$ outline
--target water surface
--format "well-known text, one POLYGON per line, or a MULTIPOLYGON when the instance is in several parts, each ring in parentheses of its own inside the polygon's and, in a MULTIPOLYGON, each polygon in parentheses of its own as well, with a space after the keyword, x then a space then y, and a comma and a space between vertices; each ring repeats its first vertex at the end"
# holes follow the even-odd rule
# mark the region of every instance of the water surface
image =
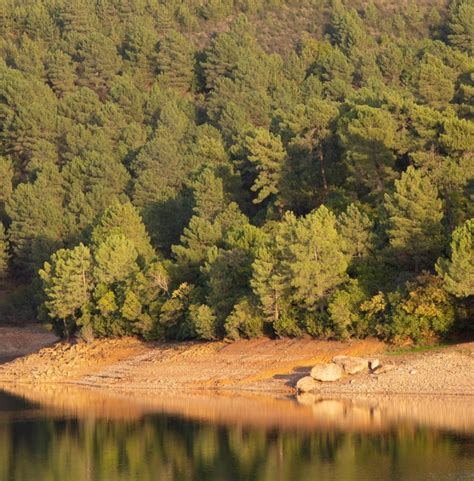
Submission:
POLYGON ((61 387, 11 389, 9 393, 0 391, 0 481, 305 481, 413 481, 474 480, 474 414, 470 400, 445 401, 437 399, 403 400, 338 401, 303 398, 300 404, 293 400, 231 395, 212 396, 201 394, 183 396, 182 393, 115 394, 61 387))

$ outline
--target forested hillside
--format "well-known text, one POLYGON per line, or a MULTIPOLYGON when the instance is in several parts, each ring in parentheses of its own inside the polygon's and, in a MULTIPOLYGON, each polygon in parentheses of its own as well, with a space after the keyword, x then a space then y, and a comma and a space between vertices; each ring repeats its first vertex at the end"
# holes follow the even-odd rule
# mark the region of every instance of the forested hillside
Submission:
POLYGON ((0 272, 7 295, 0 296, 2 320, 39 317, 62 335, 77 333, 85 338, 136 334, 148 339, 168 339, 276 336, 359 337, 375 335, 394 342, 430 340, 473 326, 474 264, 474 2, 468 0, 437 1, 241 0, 0 0, 0 272))

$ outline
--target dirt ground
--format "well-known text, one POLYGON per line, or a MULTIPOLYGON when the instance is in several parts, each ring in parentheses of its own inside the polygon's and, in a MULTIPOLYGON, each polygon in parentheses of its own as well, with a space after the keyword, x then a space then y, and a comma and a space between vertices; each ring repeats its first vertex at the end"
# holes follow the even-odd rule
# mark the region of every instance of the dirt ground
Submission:
POLYGON ((220 342, 146 343, 133 338, 98 340, 88 343, 55 342, 55 337, 38 327, 22 328, 0 328, 0 359, 19 357, 13 361, 0 364, 0 385, 25 384, 54 384, 63 383, 106 388, 110 390, 194 390, 208 389, 226 391, 282 393, 294 393, 294 385, 299 378, 307 374, 313 365, 330 361, 337 354, 379 358, 382 364, 390 365, 392 369, 379 375, 366 373, 346 377, 336 383, 319 383, 315 392, 320 395, 381 394, 423 394, 474 395, 474 342, 412 354, 393 355, 387 351, 385 344, 373 339, 358 341, 320 341, 311 339, 283 340, 263 339, 230 343, 220 342))
POLYGON ((43 327, 34 325, 23 328, 11 327, 0 327, 0 363, 35 352, 46 346, 51 345, 57 341, 57 337, 47 331, 43 327))

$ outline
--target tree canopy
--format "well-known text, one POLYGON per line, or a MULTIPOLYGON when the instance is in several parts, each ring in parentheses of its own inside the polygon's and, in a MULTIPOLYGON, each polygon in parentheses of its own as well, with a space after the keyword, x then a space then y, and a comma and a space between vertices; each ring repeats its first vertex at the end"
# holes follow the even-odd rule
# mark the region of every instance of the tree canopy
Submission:
POLYGON ((377 335, 395 341, 445 336, 472 315, 472 226, 474 211, 474 6, 471 0, 394 2, 262 0, 258 2, 225 0, 164 2, 16 0, 2 3, 0 19, 0 275, 3 284, 26 285, 31 318, 38 315, 63 335, 114 336, 133 334, 149 339, 167 339, 310 335, 329 337, 377 335))

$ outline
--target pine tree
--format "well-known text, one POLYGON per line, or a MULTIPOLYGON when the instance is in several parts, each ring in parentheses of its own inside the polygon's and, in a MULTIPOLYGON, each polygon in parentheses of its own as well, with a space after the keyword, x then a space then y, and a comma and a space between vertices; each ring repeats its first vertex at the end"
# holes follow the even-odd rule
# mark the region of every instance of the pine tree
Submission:
POLYGON ((0 220, 4 217, 5 204, 10 197, 13 191, 13 187, 12 183, 14 172, 12 163, 9 158, 5 158, 0 156, 0 220))
POLYGON ((159 43, 159 48, 157 56, 157 68, 160 75, 160 80, 165 85, 170 86, 182 91, 188 91, 191 87, 194 76, 194 58, 192 45, 182 34, 174 30, 172 30, 163 37, 159 43))
POLYGON ((112 80, 118 72, 120 67, 120 59, 118 55, 117 49, 112 40, 100 33, 94 32, 80 41, 78 49, 79 64, 78 69, 79 84, 87 86, 93 90, 103 98, 106 96, 112 80))
POLYGON ((96 18, 94 14, 92 3, 88 2, 88 0, 76 0, 73 2, 65 2, 60 9, 59 14, 59 18, 63 32, 69 35, 88 35, 93 29, 96 22, 96 18))
POLYGON ((7 237, 3 223, 0 220, 0 280, 5 278, 8 274, 8 264, 9 258, 7 237))
POLYGON ((370 193, 371 196, 380 196, 385 192, 387 184, 394 179, 394 166, 396 158, 393 151, 395 145, 397 125, 390 112, 380 108, 376 108, 366 105, 361 105, 353 108, 340 120, 338 130, 341 142, 346 150, 346 163, 350 173, 349 181, 363 194, 370 193))
MULTIPOLYGON (((307 183, 314 187, 314 181, 311 177, 315 176, 316 161, 319 165, 319 182, 325 193, 329 188, 326 170, 327 170, 324 145, 327 139, 331 136, 333 125, 339 114, 337 103, 315 97, 311 97, 303 104, 297 104, 292 111, 282 115, 281 122, 279 126, 282 132, 283 137, 290 139, 293 146, 300 146, 308 151, 308 156, 311 163, 306 169, 302 169, 305 176, 309 178, 307 183)), ((305 184, 300 175, 298 182, 305 184)))
POLYGON ((260 249, 252 266, 252 273, 251 286, 255 296, 259 299, 265 319, 272 323, 278 323, 280 319, 285 312, 290 302, 290 281, 288 273, 283 267, 281 261, 278 257, 278 252, 273 245, 268 247, 260 249))
POLYGON ((211 308, 204 304, 199 305, 195 304, 190 304, 188 316, 190 325, 199 339, 210 340, 215 340, 218 336, 218 324, 216 316, 211 308))
POLYGON ((138 254, 144 261, 149 262, 154 255, 149 236, 138 212, 130 202, 120 202, 116 201, 102 213, 93 229, 91 238, 93 245, 98 246, 106 240, 110 235, 122 235, 132 242, 138 254))
POLYGON ((86 227, 105 209, 120 197, 124 192, 131 178, 123 164, 106 155, 91 152, 82 158, 78 157, 73 158, 62 171, 65 182, 65 200, 69 212, 77 217, 77 226, 79 230, 86 227))
POLYGON ((226 197, 222 179, 218 177, 209 169, 205 169, 193 183, 192 185, 193 189, 194 205, 193 212, 194 210, 195 215, 212 222, 225 208, 228 203, 226 197))
POLYGON ((451 44, 466 52, 470 53, 474 53, 474 4, 469 0, 453 0, 450 5, 450 12, 449 31, 448 38, 451 44))
MULTIPOLYGON (((57 132, 56 112, 57 100, 51 89, 37 78, 27 78, 18 71, 7 67, 0 63, 0 97, 1 101, 0 110, 0 155, 6 155, 11 154, 12 159, 19 167, 22 172, 32 157, 47 144, 54 152, 54 143, 57 132)), ((45 164, 49 159, 43 159, 45 164)))
POLYGON ((68 93, 72 92, 74 88, 77 79, 74 65, 71 57, 66 53, 58 50, 49 54, 46 60, 46 74, 51 87, 58 97, 62 97, 68 93))
POLYGON ((128 121, 132 120, 141 123, 144 121, 144 107, 145 97, 142 91, 140 91, 134 83, 134 79, 129 76, 121 75, 112 83, 109 93, 109 96, 113 103, 118 105, 126 116, 128 121))
POLYGON ((450 247, 450 255, 448 259, 442 258, 438 259, 436 266, 437 272, 443 279, 446 290, 453 295, 457 297, 466 298, 474 295, 474 219, 470 219, 460 226, 453 232, 450 247))
POLYGON ((245 148, 248 152, 248 159, 253 165, 257 175, 255 180, 251 188, 252 191, 257 193, 257 197, 252 200, 257 204, 262 202, 271 196, 275 197, 279 194, 281 181, 282 172, 285 166, 285 161, 287 154, 280 138, 272 134, 267 129, 259 128, 245 138, 245 148))
POLYGON ((125 280, 134 274, 139 270, 137 263, 138 254, 133 242, 125 237, 123 234, 111 234, 100 244, 95 248, 94 253, 95 266, 94 271, 94 276, 98 283, 108 285, 125 280))
POLYGON ((44 65, 45 58, 47 53, 44 43, 39 40, 32 40, 28 35, 23 34, 20 38, 17 46, 10 51, 11 62, 15 67, 18 70, 24 73, 28 76, 33 76, 39 79, 44 80, 46 76, 44 65))
POLYGON ((342 242, 336 228, 336 218, 334 214, 322 205, 318 210, 312 212, 297 222, 294 232, 294 241, 287 247, 290 253, 286 266, 291 274, 291 284, 294 289, 293 297, 301 305, 311 310, 318 308, 331 290, 343 281, 347 267, 347 260, 342 250, 342 242))
POLYGON ((443 64, 441 60, 433 55, 426 54, 421 63, 418 73, 417 85, 418 93, 425 102, 436 107, 440 107, 450 102, 454 94, 454 73, 452 69, 443 64))
POLYGON ((14 263, 20 272, 31 275, 49 258, 52 253, 62 246, 67 234, 65 222, 65 214, 63 205, 64 195, 61 176, 54 166, 43 171, 33 183, 23 183, 18 185, 6 204, 6 212, 11 220, 9 231, 9 238, 11 243, 14 263))
POLYGON ((358 208, 356 204, 350 204, 345 211, 339 216, 337 228, 344 242, 344 252, 351 258, 360 259, 370 254, 375 249, 375 244, 374 223, 367 214, 358 208))
POLYGON ((395 181, 395 191, 391 194, 385 194, 385 207, 388 216, 387 225, 387 233, 393 258, 409 269, 413 269, 418 272, 423 268, 430 268, 440 253, 444 243, 443 228, 441 223, 443 216, 443 203, 438 197, 438 192, 427 177, 423 177, 421 172, 410 166, 399 180, 395 181))
POLYGON ((331 17, 331 37, 334 43, 346 53, 349 53, 355 47, 363 47, 369 38, 364 31, 364 26, 356 10, 353 9, 349 10, 342 6, 341 2, 334 2, 333 11, 331 17))
POLYGON ((51 260, 45 263, 43 268, 38 272, 42 281, 45 297, 44 305, 58 334, 69 337, 77 327, 76 323, 82 309, 89 301, 92 289, 92 262, 90 249, 82 244, 72 249, 61 249, 52 255, 51 260))
POLYGON ((278 222, 268 234, 269 240, 257 249, 252 267, 252 278, 250 284, 256 297, 260 303, 265 319, 274 325, 278 324, 287 314, 291 306, 293 290, 291 284, 292 273, 288 267, 290 260, 289 246, 295 242, 295 233, 297 218, 292 212, 285 212, 281 222, 278 222))
POLYGON ((182 150, 180 143, 181 137, 178 132, 163 127, 158 129, 153 138, 145 144, 136 158, 132 166, 136 176, 133 197, 134 203, 140 207, 145 207, 157 201, 164 201, 169 198, 173 198, 182 188, 186 172, 182 150))
POLYGON ((179 268, 184 271, 184 275, 186 279, 193 279, 199 275, 199 268, 206 258, 210 249, 216 246, 221 246, 226 235, 231 229, 235 229, 248 223, 248 219, 243 215, 236 204, 231 203, 211 221, 205 218, 195 215, 190 220, 189 225, 185 228, 180 240, 180 244, 172 246, 172 251, 176 258, 179 268))

